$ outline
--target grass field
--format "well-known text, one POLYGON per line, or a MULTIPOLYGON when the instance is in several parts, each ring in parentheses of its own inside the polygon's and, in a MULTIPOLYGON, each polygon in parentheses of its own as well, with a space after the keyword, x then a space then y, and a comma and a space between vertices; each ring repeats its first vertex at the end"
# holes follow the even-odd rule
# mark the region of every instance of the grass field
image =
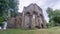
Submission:
POLYGON ((60 27, 52 27, 54 28, 44 29, 40 29, 32 30, 28 30, 16 29, 10 29, 4 30, 0 30, 0 34, 60 34, 60 27))

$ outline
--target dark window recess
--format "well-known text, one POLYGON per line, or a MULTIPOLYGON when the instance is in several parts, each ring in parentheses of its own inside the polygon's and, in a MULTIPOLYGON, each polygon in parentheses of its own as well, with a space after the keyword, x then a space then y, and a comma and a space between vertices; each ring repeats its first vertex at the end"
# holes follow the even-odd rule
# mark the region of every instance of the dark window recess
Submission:
POLYGON ((30 14, 30 12, 25 13, 28 14, 30 14))
POLYGON ((42 28, 44 28, 43 25, 44 24, 41 24, 42 28))

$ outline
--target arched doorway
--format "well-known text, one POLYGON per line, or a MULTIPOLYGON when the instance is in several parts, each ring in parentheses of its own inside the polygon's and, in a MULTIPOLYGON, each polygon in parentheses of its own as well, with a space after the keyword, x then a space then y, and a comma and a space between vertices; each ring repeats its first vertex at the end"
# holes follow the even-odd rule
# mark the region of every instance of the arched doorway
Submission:
POLYGON ((30 12, 26 12, 25 17, 25 28, 29 28, 30 26, 30 12))

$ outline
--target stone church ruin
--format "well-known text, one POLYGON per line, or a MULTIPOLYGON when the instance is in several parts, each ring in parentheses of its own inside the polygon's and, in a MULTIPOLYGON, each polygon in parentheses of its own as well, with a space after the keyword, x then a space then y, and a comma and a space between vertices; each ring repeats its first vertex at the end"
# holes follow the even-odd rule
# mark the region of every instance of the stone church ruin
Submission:
POLYGON ((15 18, 11 17, 8 19, 8 22, 7 25, 8 23, 7 27, 10 28, 45 28, 46 26, 45 20, 43 14, 42 9, 36 4, 30 4, 29 6, 25 7, 24 6, 23 12, 18 14, 15 18))

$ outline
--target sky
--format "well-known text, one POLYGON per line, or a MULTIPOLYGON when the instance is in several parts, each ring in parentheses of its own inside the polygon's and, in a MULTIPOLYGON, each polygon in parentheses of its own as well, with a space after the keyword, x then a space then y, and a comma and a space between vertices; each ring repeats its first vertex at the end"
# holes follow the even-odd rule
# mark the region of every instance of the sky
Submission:
POLYGON ((32 3, 36 3, 40 8, 42 8, 45 20, 48 22, 49 20, 47 12, 46 14, 46 9, 49 7, 53 9, 53 10, 58 9, 60 9, 60 0, 19 0, 19 10, 17 11, 22 12, 25 5, 26 8, 28 5, 32 3))

